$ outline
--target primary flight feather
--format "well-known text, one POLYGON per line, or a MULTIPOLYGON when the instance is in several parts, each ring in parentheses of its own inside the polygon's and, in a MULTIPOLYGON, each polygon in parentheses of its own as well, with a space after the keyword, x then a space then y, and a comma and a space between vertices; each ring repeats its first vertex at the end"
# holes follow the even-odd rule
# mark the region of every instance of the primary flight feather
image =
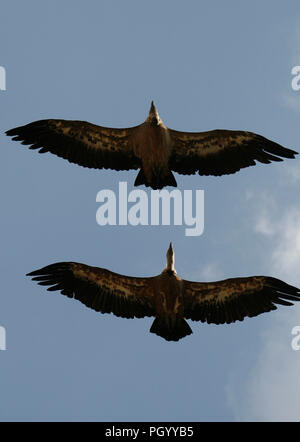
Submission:
POLYGON ((160 189, 166 186, 178 186, 172 171, 182 174, 218 175, 231 174, 236 172, 242 168, 255 165, 256 161, 267 164, 273 161, 282 161, 282 158, 294 158, 297 153, 263 137, 252 132, 227 130, 215 130, 197 133, 176 131, 168 128, 163 123, 153 102, 148 115, 144 123, 134 127, 126 128, 110 128, 98 126, 87 122, 55 119, 49 119, 37 121, 7 131, 6 134, 25 145, 30 145, 29 149, 38 149, 39 153, 50 152, 71 162, 88 168, 121 170, 140 169, 135 181, 135 186, 142 185, 149 186, 155 189, 160 189))
POLYGON ((53 291, 57 290, 70 298, 75 298, 87 306, 101 313, 111 313, 124 318, 138 318, 154 316, 155 318, 150 331, 169 341, 177 341, 193 332, 185 319, 217 324, 227 324, 276 309, 276 304, 289 306, 300 299, 300 290, 276 278, 263 276, 258 276, 234 278, 215 282, 193 282, 182 279, 178 276, 174 267, 174 251, 171 243, 167 253, 167 265, 160 275, 152 277, 131 277, 115 273, 108 270, 74 262, 64 262, 52 264, 27 274, 40 285, 49 286, 48 290, 53 291))

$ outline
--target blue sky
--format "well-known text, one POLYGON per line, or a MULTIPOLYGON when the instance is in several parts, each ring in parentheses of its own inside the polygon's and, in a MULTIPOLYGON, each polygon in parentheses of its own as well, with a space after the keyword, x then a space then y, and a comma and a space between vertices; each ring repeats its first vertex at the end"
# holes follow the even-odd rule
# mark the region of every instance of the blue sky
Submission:
POLYGON ((278 310, 240 323, 218 326, 191 322, 193 334, 176 343, 167 342, 148 332, 153 319, 127 320, 97 313, 82 304, 48 292, 25 277, 25 273, 57 261, 77 261, 134 276, 152 276, 162 271, 169 242, 173 240, 176 256, 176 271, 185 279, 214 280, 237 276, 271 275, 300 286, 299 268, 300 244, 299 159, 271 165, 259 165, 226 177, 175 176, 181 189, 203 189, 205 193, 205 228, 202 237, 186 237, 181 226, 139 227, 99 226, 96 222, 96 195, 100 189, 117 190, 119 181, 126 181, 132 191, 136 172, 95 171, 79 167, 49 154, 39 155, 12 141, 3 134, 5 130, 43 118, 80 119, 105 126, 127 127, 144 121, 153 98, 165 125, 178 130, 199 131, 220 128, 250 130, 300 152, 299 123, 300 93, 291 89, 291 68, 300 64, 300 2, 178 1, 29 1, 25 2, 12 1, 2 4, 0 22, 0 65, 6 67, 7 91, 0 91, 1 195, 1 276, 0 323, 7 331, 7 351, 0 351, 0 421, 23 421, 185 421, 299 420, 300 353, 291 349, 291 328, 300 324, 298 306, 278 310))

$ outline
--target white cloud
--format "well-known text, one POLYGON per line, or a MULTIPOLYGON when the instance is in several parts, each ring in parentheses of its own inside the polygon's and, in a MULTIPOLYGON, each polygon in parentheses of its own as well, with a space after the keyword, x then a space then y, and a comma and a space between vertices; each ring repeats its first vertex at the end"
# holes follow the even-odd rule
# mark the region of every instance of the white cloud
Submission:
POLYGON ((274 225, 270 220, 267 215, 267 212, 264 210, 259 216, 256 222, 254 227, 256 232, 267 236, 273 236, 275 232, 274 225))
MULTIPOLYGON (((255 364, 247 374, 242 391, 238 390, 233 379, 229 381, 227 388, 228 401, 233 411, 236 420, 261 421, 300 421, 300 351, 294 351, 291 346, 292 336, 291 331, 293 327, 300 324, 300 306, 296 305, 289 307, 281 307, 268 328, 261 337, 263 344, 255 364)), ((270 270, 270 274, 300 287, 300 207, 289 209, 280 219, 276 218, 276 209, 264 206, 257 217, 254 228, 256 232, 267 237, 272 237, 273 248, 269 251, 270 270)))
POLYGON ((276 203, 273 196, 266 192, 257 193, 252 190, 252 192, 246 191, 246 198, 250 207, 253 206, 251 212, 255 214, 251 221, 254 228, 254 231, 265 236, 271 236, 275 234, 277 226, 274 222, 274 214, 276 217, 276 203), (272 213, 272 216, 269 215, 272 213))
POLYGON ((287 278, 295 284, 300 284, 300 209, 290 209, 282 221, 277 224, 276 233, 278 237, 277 240, 277 246, 272 255, 272 266, 275 273, 280 275, 285 278, 287 278))
POLYGON ((299 182, 300 178, 300 165, 298 161, 294 163, 288 163, 284 169, 284 172, 280 175, 279 180, 280 180, 279 185, 284 186, 294 185, 299 182))
POLYGON ((289 94, 287 93, 282 95, 282 99, 283 105, 287 108, 291 109, 297 112, 300 112, 300 91, 298 92, 296 92, 291 89, 291 93, 289 94))
POLYGON ((288 314, 284 312, 273 326, 265 332, 262 338, 264 342, 263 348, 256 365, 250 374, 250 378, 246 386, 245 397, 242 409, 239 416, 239 420, 266 421, 300 421, 300 379, 299 375, 300 365, 300 353, 293 350, 291 346, 292 337, 291 332, 293 325, 300 325, 299 314, 299 308, 288 314))
POLYGON ((201 279, 201 280, 206 281, 210 281, 219 279, 220 276, 222 276, 222 273, 217 263, 207 263, 202 269, 200 273, 201 279))
POLYGON ((224 274, 220 268, 218 263, 216 262, 209 262, 211 263, 207 263, 202 267, 194 271, 191 271, 185 274, 185 278, 190 280, 193 281, 204 281, 204 282, 220 280, 224 277, 224 274))

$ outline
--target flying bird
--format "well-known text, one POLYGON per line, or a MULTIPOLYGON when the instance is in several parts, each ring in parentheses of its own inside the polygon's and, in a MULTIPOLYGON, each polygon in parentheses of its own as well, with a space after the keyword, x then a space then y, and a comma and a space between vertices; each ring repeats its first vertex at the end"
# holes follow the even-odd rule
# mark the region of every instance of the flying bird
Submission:
POLYGON ((50 152, 71 162, 89 168, 122 170, 139 169, 134 185, 143 185, 158 189, 168 186, 178 186, 172 171, 182 174, 216 175, 233 174, 242 168, 255 165, 256 161, 267 164, 273 161, 282 161, 282 158, 294 158, 297 153, 263 137, 252 132, 227 130, 215 130, 197 133, 176 131, 165 127, 152 100, 150 111, 147 118, 141 125, 128 128, 110 128, 98 126, 88 122, 57 119, 48 119, 36 121, 7 131, 6 134, 24 145, 30 145, 29 149, 38 149, 39 153, 50 152))
POLYGON ((102 313, 112 313, 118 317, 128 318, 156 317, 149 331, 154 333, 168 341, 176 341, 192 333, 191 329, 186 320, 198 321, 217 324, 227 324, 276 309, 276 304, 287 305, 293 305, 292 301, 300 301, 300 290, 276 278, 263 276, 258 276, 234 278, 215 282, 193 282, 182 279, 178 276, 174 267, 174 251, 171 243, 167 252, 167 266, 158 276, 150 277, 133 277, 121 275, 104 269, 74 262, 63 262, 52 264, 27 274, 40 285, 51 286, 46 290, 53 291, 58 290, 62 294, 80 301, 88 307, 102 313))

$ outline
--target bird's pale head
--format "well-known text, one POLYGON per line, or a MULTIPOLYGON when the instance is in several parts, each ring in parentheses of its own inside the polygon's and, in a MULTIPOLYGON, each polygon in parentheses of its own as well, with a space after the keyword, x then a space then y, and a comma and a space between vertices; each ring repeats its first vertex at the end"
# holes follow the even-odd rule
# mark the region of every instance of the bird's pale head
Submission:
POLYGON ((174 267, 175 261, 175 256, 173 247, 171 242, 168 249, 166 256, 167 260, 167 264, 166 269, 168 271, 176 272, 174 267))
POLYGON ((161 122, 161 120, 157 110, 155 106, 153 101, 152 100, 150 110, 148 116, 146 120, 150 125, 154 127, 159 125, 161 122))

